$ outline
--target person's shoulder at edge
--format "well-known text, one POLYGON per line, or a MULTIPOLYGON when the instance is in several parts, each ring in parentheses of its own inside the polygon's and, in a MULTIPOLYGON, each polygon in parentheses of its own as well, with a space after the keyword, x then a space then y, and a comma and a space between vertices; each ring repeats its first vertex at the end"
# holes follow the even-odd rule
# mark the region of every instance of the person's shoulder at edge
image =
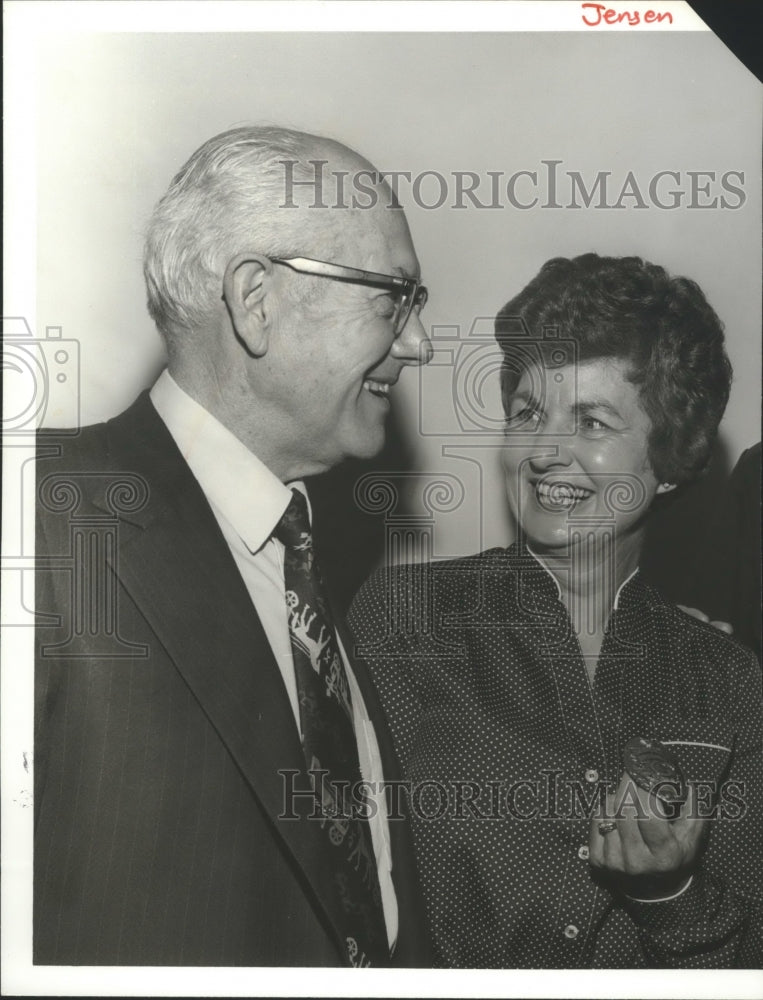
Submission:
POLYGON ((42 426, 38 427, 36 431, 37 438, 49 439, 60 438, 67 440, 75 441, 82 437, 87 437, 102 431, 106 428, 107 424, 116 419, 120 414, 106 419, 74 427, 42 426))
POLYGON ((67 462, 75 460, 81 455, 97 450, 107 451, 108 424, 107 420, 78 428, 41 428, 37 431, 36 438, 39 458, 58 457, 67 462))
POLYGON ((719 628, 709 621, 704 621, 691 614, 679 605, 673 604, 663 598, 659 591, 650 586, 653 603, 661 609, 668 622, 675 625, 676 629, 689 637, 701 641, 710 654, 725 659, 732 658, 741 662, 750 662, 757 665, 757 655, 734 635, 719 628))
POLYGON ((96 466, 106 472, 112 471, 112 461, 121 464, 125 461, 135 462, 138 456, 152 454, 165 455, 168 447, 174 450, 172 439, 152 404, 147 390, 143 390, 127 408, 106 420, 74 428, 39 428, 36 437, 39 475, 52 471, 87 469, 96 466))
POLYGON ((760 477, 761 449, 762 444, 760 441, 743 451, 732 471, 730 478, 735 479, 747 477, 754 481, 759 481, 760 477))

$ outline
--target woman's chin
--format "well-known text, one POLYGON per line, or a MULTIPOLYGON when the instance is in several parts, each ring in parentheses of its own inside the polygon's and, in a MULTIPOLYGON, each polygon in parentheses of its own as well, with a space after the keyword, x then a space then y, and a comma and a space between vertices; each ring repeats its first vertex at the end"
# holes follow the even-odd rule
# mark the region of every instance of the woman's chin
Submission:
POLYGON ((525 516, 517 519, 526 542, 532 550, 549 549, 556 550, 565 549, 569 546, 571 538, 570 524, 567 514, 562 512, 553 513, 543 510, 533 510, 531 508, 524 511, 525 516))
POLYGON ((545 553, 561 555, 568 551, 570 544, 570 538, 568 528, 544 531, 530 530, 523 526, 522 531, 525 542, 531 550, 538 554, 545 553))

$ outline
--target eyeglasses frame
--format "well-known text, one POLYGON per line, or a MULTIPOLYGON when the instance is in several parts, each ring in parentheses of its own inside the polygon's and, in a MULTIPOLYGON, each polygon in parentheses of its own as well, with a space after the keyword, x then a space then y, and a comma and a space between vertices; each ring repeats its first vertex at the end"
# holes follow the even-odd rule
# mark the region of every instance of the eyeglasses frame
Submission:
POLYGON ((304 257, 282 258, 270 257, 271 263, 285 265, 296 272, 345 282, 386 289, 392 292, 399 292, 401 296, 397 306, 398 310, 394 318, 394 328, 396 337, 401 335, 414 308, 420 312, 428 300, 428 289, 419 280, 405 276, 389 275, 304 257))

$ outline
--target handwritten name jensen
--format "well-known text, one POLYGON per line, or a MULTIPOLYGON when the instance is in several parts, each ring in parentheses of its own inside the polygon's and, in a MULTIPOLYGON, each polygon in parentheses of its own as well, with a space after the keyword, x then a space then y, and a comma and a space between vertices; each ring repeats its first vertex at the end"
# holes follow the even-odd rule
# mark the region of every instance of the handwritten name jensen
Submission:
MULTIPOLYGON (((584 24, 593 27, 603 24, 615 24, 624 23, 630 26, 636 26, 642 23, 642 13, 638 11, 617 11, 608 7, 604 4, 587 2, 582 4, 583 12, 581 16, 584 24)), ((674 23, 671 12, 658 12, 648 9, 643 14, 643 23, 648 24, 666 22, 670 24, 674 23)))

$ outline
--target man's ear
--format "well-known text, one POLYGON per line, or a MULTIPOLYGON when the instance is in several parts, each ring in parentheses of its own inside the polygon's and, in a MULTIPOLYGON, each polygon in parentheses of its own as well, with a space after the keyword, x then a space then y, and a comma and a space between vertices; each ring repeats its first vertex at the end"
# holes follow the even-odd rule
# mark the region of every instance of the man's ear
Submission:
POLYGON ((251 252, 240 252, 227 263, 223 279, 223 296, 235 333, 254 357, 262 356, 267 352, 270 332, 272 308, 267 300, 271 289, 272 265, 268 258, 251 252))

